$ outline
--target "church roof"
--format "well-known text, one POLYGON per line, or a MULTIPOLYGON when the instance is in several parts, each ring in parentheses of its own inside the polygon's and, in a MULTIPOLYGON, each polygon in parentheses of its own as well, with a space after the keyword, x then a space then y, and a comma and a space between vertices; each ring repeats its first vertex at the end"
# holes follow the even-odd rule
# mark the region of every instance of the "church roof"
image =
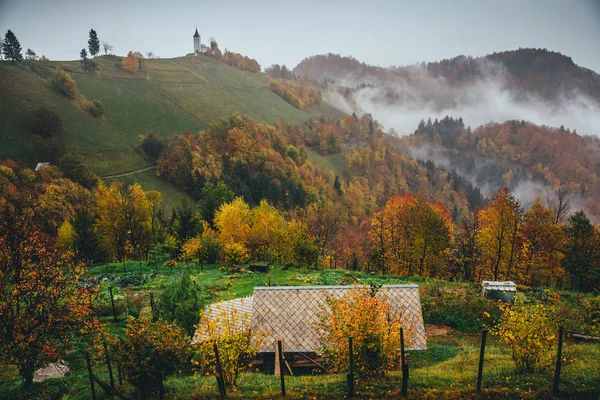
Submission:
POLYGON ((195 38, 196 37, 200 37, 199 32, 198 34, 197 27, 195 33, 193 37, 195 38))

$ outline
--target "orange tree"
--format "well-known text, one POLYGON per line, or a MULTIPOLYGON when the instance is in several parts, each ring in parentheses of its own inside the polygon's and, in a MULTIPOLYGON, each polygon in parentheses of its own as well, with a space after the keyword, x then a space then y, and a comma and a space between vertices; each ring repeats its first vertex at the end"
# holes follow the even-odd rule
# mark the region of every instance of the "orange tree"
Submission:
POLYGON ((353 349, 358 377, 367 378, 382 375, 386 369, 392 368, 398 360, 399 334, 401 325, 398 320, 390 319, 390 305, 386 300, 377 295, 376 290, 369 288, 355 287, 345 293, 342 298, 327 297, 326 304, 322 306, 319 315, 319 320, 316 326, 325 359, 331 371, 336 372, 347 371, 349 367, 348 346, 348 337, 353 336, 353 349))
POLYGON ((87 290, 78 285, 78 280, 84 271, 81 265, 74 262, 71 252, 60 253, 54 246, 55 239, 41 230, 44 218, 38 203, 40 186, 31 171, 23 170, 17 174, 5 168, 0 171, 0 181, 4 180, 5 185, 0 184, 0 360, 16 365, 27 387, 32 383, 35 369, 48 363, 56 361, 62 357, 78 333, 94 332, 98 326, 91 317, 90 297, 87 290))

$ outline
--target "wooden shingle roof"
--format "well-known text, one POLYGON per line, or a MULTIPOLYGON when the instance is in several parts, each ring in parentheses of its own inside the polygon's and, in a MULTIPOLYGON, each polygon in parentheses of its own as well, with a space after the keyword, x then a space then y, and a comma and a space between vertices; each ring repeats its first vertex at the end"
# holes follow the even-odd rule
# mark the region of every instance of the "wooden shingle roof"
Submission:
MULTIPOLYGON (((252 327, 267 334, 267 338, 259 352, 274 352, 277 337, 281 337, 286 352, 318 352, 320 345, 315 327, 319 319, 318 315, 322 307, 326 305, 327 296, 340 298, 355 286, 287 286, 285 287, 255 287, 253 296, 242 299, 236 299, 211 305, 205 309, 206 317, 211 318, 219 312, 236 312, 240 315, 251 315, 252 327)), ((412 350, 426 349, 426 341, 418 285, 409 284, 405 285, 383 285, 376 296, 383 296, 390 304, 391 318, 398 318, 405 328, 407 349, 412 350)), ((202 340, 197 334, 194 340, 202 340)))

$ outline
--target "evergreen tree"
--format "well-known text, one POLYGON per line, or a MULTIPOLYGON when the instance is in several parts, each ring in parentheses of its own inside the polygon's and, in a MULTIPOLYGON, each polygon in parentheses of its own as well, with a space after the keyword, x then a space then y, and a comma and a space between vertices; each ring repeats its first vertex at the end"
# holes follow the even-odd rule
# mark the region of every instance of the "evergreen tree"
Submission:
POLYGON ((83 64, 86 64, 88 60, 87 57, 87 52, 85 48, 83 48, 80 52, 80 58, 83 64))
POLYGON ((5 35, 5 38, 3 42, 3 53, 6 59, 16 61, 22 61, 23 59, 22 53, 22 49, 18 40, 12 31, 8 30, 5 35))
POLYGON ((94 57, 99 53, 100 49, 100 42, 97 35, 96 31, 92 28, 89 33, 89 35, 88 46, 90 55, 94 57))

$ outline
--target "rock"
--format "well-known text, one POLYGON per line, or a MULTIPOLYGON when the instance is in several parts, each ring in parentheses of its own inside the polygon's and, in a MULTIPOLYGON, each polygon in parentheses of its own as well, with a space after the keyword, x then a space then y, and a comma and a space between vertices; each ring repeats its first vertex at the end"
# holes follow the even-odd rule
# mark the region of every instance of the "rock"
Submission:
POLYGON ((70 369, 62 360, 56 363, 49 363, 46 367, 39 369, 34 372, 33 382, 41 382, 47 379, 54 378, 61 378, 65 376, 70 369))

